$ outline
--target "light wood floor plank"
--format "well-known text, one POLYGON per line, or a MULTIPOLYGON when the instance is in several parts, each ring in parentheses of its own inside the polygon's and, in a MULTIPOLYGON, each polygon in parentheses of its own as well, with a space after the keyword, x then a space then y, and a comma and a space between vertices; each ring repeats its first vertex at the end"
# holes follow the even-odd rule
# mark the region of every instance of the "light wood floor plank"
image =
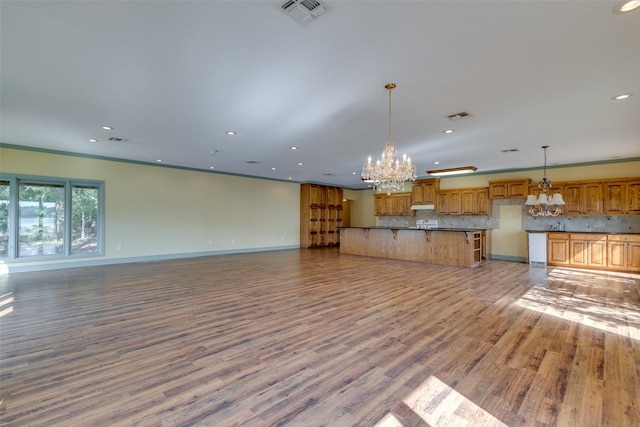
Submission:
POLYGON ((0 421, 3 426, 372 426, 387 419, 388 425, 426 426, 426 418, 459 425, 558 426, 640 426, 640 275, 539 267, 492 260, 475 269, 440 266, 340 254, 336 249, 321 250, 291 250, 6 275, 0 277, 0 421))

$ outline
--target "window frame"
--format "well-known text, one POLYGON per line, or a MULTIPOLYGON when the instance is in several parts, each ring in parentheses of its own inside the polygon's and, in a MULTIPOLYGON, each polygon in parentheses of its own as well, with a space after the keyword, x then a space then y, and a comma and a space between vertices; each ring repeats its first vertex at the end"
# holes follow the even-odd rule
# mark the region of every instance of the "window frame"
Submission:
POLYGON ((21 262, 101 257, 105 255, 105 181, 69 178, 49 177, 0 173, 0 181, 7 181, 9 185, 8 236, 7 257, 0 257, 0 261, 7 262, 21 262), (40 184, 47 185, 55 184, 64 186, 64 227, 63 250, 61 254, 18 256, 19 250, 19 188, 20 184, 36 185, 40 184), (97 236, 97 251, 90 253, 83 252, 77 253, 72 253, 72 214, 73 204, 72 197, 75 186, 82 187, 92 187, 98 190, 98 202, 96 232, 97 236))

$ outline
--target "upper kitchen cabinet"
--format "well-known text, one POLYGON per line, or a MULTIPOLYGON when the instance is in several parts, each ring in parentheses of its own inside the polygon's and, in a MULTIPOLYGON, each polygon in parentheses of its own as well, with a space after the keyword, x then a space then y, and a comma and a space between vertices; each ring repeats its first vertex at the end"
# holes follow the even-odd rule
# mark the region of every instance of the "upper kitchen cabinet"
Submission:
POLYGON ((411 197, 411 201, 412 205, 436 205, 436 192, 439 191, 439 181, 438 177, 433 179, 417 180, 413 182, 411 197))
POLYGON ((608 215, 625 214, 640 214, 640 180, 636 179, 622 179, 620 180, 609 180, 603 183, 603 213, 608 215))
POLYGON ((603 212, 608 215, 625 214, 628 209, 627 196, 627 189, 628 185, 626 180, 620 180, 616 181, 609 181, 604 183, 603 188, 603 212))
POLYGON ((640 179, 635 179, 628 182, 626 192, 627 198, 626 200, 628 209, 627 213, 632 214, 640 214, 640 179))
POLYGON ((527 198, 529 186, 530 179, 525 179, 499 180, 493 181, 489 181, 489 199, 527 198))
POLYGON ((414 216, 416 212, 411 210, 412 195, 408 192, 402 193, 393 193, 389 195, 385 194, 374 194, 374 212, 375 216, 414 216))
POLYGON ((475 188, 463 189, 460 191, 461 205, 461 215, 484 215, 488 216, 491 215, 491 202, 489 199, 489 189, 485 187, 483 188, 475 188))

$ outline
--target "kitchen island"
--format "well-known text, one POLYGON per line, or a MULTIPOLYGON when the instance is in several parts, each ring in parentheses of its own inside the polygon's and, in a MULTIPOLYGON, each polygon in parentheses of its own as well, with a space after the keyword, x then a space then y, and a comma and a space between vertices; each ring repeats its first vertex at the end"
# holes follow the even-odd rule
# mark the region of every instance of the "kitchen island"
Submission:
POLYGON ((389 227, 372 226, 368 227, 340 227, 340 253, 438 264, 466 267, 474 267, 480 265, 486 253, 485 229, 455 229, 447 228, 423 229, 404 227, 389 227))

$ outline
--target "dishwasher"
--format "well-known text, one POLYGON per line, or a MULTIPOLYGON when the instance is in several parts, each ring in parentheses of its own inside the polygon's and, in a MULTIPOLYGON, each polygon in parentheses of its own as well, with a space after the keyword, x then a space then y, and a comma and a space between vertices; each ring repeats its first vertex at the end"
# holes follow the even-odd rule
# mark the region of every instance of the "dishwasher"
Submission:
POLYGON ((528 246, 529 264, 534 265, 543 265, 543 266, 547 264, 547 234, 543 232, 539 233, 534 233, 530 232, 528 235, 528 246))

